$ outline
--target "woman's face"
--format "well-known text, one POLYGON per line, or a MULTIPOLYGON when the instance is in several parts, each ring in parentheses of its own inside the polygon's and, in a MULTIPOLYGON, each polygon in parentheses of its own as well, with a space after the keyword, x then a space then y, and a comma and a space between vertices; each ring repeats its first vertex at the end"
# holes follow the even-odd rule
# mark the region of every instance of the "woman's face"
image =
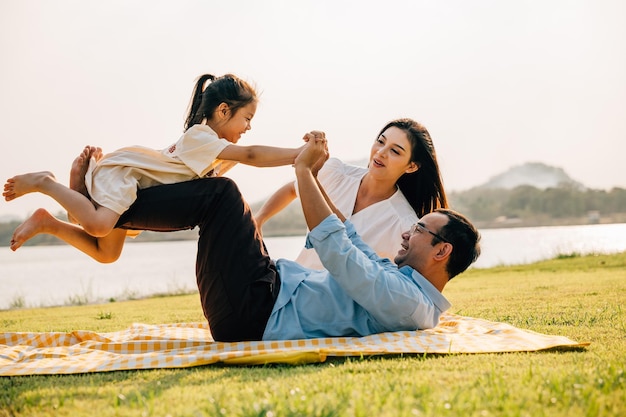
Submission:
POLYGON ((411 144, 405 131, 394 126, 385 130, 375 141, 371 149, 369 167, 369 173, 381 178, 389 178, 395 181, 405 173, 414 172, 418 169, 417 165, 410 161, 412 149, 411 144))

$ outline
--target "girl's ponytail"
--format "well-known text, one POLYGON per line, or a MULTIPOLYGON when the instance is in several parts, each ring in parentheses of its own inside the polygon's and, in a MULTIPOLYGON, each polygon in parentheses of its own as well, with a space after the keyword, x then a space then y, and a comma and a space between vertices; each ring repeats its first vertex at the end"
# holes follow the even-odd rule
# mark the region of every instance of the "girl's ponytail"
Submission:
POLYGON ((203 95, 202 94, 204 90, 204 86, 207 80, 213 81, 216 77, 211 74, 204 74, 198 78, 188 106, 186 119, 185 120, 184 129, 186 130, 193 125, 198 124, 206 117, 210 117, 210 115, 199 113, 201 107, 203 95))
POLYGON ((231 74, 227 74, 219 77, 210 74, 206 74, 199 77, 196 83, 188 108, 188 112, 184 126, 185 130, 196 124, 200 124, 203 119, 211 119, 215 111, 222 102, 228 105, 232 117, 240 108, 248 104, 257 100, 256 90, 246 82, 231 74), (210 79, 210 83, 205 86, 210 79))

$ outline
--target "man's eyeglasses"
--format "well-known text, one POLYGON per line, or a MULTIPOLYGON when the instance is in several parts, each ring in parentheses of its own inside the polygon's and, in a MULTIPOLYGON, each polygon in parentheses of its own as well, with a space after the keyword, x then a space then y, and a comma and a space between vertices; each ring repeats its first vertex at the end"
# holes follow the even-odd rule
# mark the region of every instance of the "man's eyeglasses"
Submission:
POLYGON ((411 236, 420 231, 420 234, 423 230, 424 231, 430 234, 436 238, 442 241, 447 243, 451 243, 450 241, 444 238, 438 234, 433 232, 427 228, 421 223, 418 222, 411 227, 409 232, 411 236))

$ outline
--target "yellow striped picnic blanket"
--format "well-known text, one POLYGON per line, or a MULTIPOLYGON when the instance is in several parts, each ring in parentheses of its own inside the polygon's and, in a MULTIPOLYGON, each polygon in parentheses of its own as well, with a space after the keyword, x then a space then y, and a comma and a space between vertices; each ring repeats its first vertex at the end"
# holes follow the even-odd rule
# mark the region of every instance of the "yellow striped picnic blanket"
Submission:
POLYGON ((436 328, 427 330, 394 332, 359 337, 318 338, 320 339, 223 343, 214 341, 206 323, 163 324, 157 325, 135 324, 123 331, 100 333, 85 331, 36 333, 16 332, 0 334, 0 376, 81 373, 162 368, 181 368, 219 363, 245 365, 276 363, 296 364, 322 362, 328 357, 362 356, 396 354, 443 354, 536 351, 554 348, 580 348, 589 343, 579 343, 562 336, 551 336, 517 328, 508 324, 449 314, 444 315, 436 328))

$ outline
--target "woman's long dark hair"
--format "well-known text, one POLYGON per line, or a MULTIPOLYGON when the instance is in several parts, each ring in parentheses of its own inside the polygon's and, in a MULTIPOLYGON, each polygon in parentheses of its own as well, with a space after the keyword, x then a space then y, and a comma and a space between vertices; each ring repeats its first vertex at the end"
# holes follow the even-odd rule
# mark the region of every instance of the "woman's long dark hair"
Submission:
POLYGON ((419 169, 412 173, 406 173, 401 176, 396 183, 419 218, 439 208, 448 208, 448 203, 436 156, 435 149, 430 134, 424 126, 408 117, 390 121, 380 132, 378 137, 390 127, 397 127, 405 132, 411 144, 411 161, 418 165, 419 169))
POLYGON ((185 130, 194 125, 201 123, 204 118, 210 119, 216 109, 221 103, 225 103, 229 106, 231 117, 241 108, 257 100, 257 95, 255 89, 243 80, 232 74, 227 74, 220 77, 216 77, 210 74, 204 74, 197 79, 189 105, 184 127, 185 130), (206 81, 211 82, 205 87, 206 81))

